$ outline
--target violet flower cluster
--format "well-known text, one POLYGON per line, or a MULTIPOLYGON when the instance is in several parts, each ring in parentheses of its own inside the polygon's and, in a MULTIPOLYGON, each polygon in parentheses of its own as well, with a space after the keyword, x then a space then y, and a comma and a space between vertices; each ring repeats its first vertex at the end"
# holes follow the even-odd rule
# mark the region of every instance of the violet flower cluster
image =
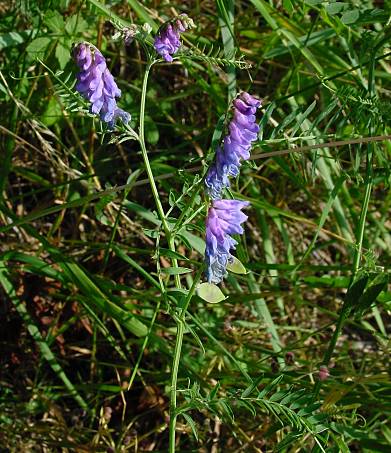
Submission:
POLYGON ((209 209, 206 224, 206 245, 205 260, 207 269, 206 276, 209 283, 219 284, 226 274, 227 265, 234 260, 230 250, 235 249, 237 243, 230 235, 235 234, 243 234, 242 223, 246 221, 247 217, 241 210, 250 204, 243 201, 222 199, 222 191, 230 185, 229 178, 238 176, 242 160, 249 160, 251 144, 257 137, 259 130, 255 115, 257 108, 261 105, 261 101, 244 92, 243 92, 233 101, 234 109, 233 117, 228 127, 230 133, 223 139, 223 147, 218 148, 215 161, 209 170, 205 180, 206 192, 212 199, 212 204, 209 209))
POLYGON ((236 177, 238 176, 241 163, 241 159, 248 160, 250 155, 251 142, 257 139, 259 129, 255 115, 257 108, 261 105, 261 101, 253 97, 245 92, 243 92, 233 101, 234 109, 233 117, 228 127, 230 133, 223 139, 223 146, 217 149, 215 162, 210 168, 205 180, 206 190, 209 196, 213 199, 219 199, 224 188, 230 187, 229 176, 236 177))
POLYGON ((160 29, 154 41, 154 47, 157 53, 163 57, 168 62, 172 62, 173 58, 172 56, 178 51, 181 45, 180 38, 180 34, 188 29, 194 27, 194 21, 185 14, 181 14, 176 18, 164 24, 160 29))
POLYGON ((73 55, 76 63, 80 70, 77 76, 76 90, 91 103, 91 113, 99 114, 102 121, 107 122, 110 129, 114 128, 117 118, 120 118, 125 124, 129 122, 131 117, 130 114, 121 109, 117 105, 116 98, 120 97, 121 93, 112 75, 107 67, 106 61, 101 52, 89 43, 81 43, 76 45, 73 51, 73 55))
POLYGON ((248 206, 249 202, 234 200, 214 200, 208 212, 206 223, 206 245, 205 260, 207 268, 206 275, 208 282, 217 284, 220 283, 226 274, 226 268, 228 263, 232 262, 232 257, 230 250, 235 248, 237 241, 230 236, 233 234, 243 234, 243 229, 241 224, 247 220, 247 216, 241 212, 241 209, 248 206))

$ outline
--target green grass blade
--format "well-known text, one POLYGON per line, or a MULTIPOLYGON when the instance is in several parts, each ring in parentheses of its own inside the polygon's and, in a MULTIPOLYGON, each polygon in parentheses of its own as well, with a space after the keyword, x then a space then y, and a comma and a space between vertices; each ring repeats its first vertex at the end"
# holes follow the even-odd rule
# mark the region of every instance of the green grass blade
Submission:
MULTIPOLYGON (((227 59, 233 58, 236 50, 234 31, 234 1, 232 0, 225 1, 217 0, 216 3, 218 8, 219 22, 221 28, 221 32, 224 50, 224 54, 227 59)), ((226 68, 228 80, 228 102, 231 102, 234 98, 236 94, 236 71, 235 67, 231 65, 226 68)))
POLYGON ((127 0, 128 4, 131 6, 138 16, 138 17, 151 26, 154 32, 158 31, 159 26, 151 17, 151 16, 146 10, 142 4, 142 3, 136 0, 127 0))

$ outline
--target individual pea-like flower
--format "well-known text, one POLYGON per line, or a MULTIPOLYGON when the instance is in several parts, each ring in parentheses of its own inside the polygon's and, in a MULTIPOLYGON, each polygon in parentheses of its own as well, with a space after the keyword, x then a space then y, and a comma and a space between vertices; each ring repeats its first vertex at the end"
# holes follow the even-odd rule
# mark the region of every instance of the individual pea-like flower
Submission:
POLYGON ((206 271, 206 276, 209 283, 219 284, 227 273, 226 269, 227 264, 233 261, 233 257, 230 253, 231 249, 235 249, 237 241, 230 236, 234 234, 242 234, 244 230, 241 225, 248 218, 241 210, 250 204, 245 201, 222 199, 224 200, 214 200, 208 212, 206 223, 206 249, 205 253, 206 271))
POLYGON ((77 76, 76 90, 85 98, 92 103, 91 108, 91 113, 99 114, 102 121, 107 122, 110 129, 114 128, 117 118, 120 118, 125 124, 129 122, 131 117, 130 114, 121 109, 117 105, 116 98, 120 97, 121 93, 112 75, 107 67, 106 61, 101 52, 94 46, 88 43, 80 43, 73 48, 73 56, 77 65, 81 69, 77 76))
POLYGON ((248 160, 250 156, 251 143, 256 140, 259 131, 259 127, 256 123, 256 115, 257 108, 261 105, 261 101, 255 98, 246 92, 242 92, 233 102, 233 117, 228 127, 230 133, 223 139, 223 145, 217 149, 215 161, 209 170, 205 180, 206 190, 209 196, 213 199, 219 199, 224 188, 229 187, 229 176, 238 177, 241 160, 248 160))
POLYGON ((154 42, 154 47, 157 53, 161 55, 167 62, 172 62, 173 58, 172 56, 178 51, 181 45, 180 38, 180 33, 194 27, 194 21, 185 14, 182 14, 174 19, 164 24, 159 30, 154 42))

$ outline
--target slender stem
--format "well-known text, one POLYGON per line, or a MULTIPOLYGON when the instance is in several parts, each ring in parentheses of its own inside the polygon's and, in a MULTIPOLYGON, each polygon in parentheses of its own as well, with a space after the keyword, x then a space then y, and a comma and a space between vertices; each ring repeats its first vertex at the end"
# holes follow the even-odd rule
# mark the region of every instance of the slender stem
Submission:
POLYGON ((149 72, 154 62, 153 61, 148 63, 144 75, 141 100, 140 113, 139 138, 139 141, 141 148, 143 158, 146 169, 149 182, 151 187, 155 202, 159 217, 162 223, 163 228, 168 241, 170 236, 170 231, 160 199, 158 192, 149 160, 145 143, 145 112, 146 96, 149 72))
POLYGON ((202 205, 195 211, 183 222, 182 227, 188 224, 203 211, 208 207, 204 204, 202 205))
MULTIPOLYGON (((353 263, 353 277, 357 272, 359 268, 361 259, 363 238, 364 238, 365 224, 369 203, 371 193, 373 185, 372 176, 369 176, 367 182, 365 190, 364 199, 359 222, 357 238, 357 243, 353 263)), ((372 153, 370 150, 368 153, 368 167, 370 174, 372 167, 372 153)), ((368 147, 369 148, 371 144, 369 144, 368 147)))
MULTIPOLYGON (((148 76, 154 61, 149 61, 144 74, 141 99, 140 112, 139 141, 148 178, 154 198, 156 206, 168 244, 170 250, 175 252, 175 246, 174 235, 166 218, 160 199, 149 160, 145 142, 145 110, 148 76)), ((171 375, 170 400, 169 444, 169 453, 175 453, 176 432, 177 383, 179 366, 183 341, 184 331, 184 319, 187 308, 201 273, 199 273, 198 279, 195 279, 192 288, 189 292, 185 305, 182 309, 180 317, 176 321, 177 325, 176 338, 171 375)), ((179 290, 181 287, 180 274, 174 274, 175 285, 179 290)), ((172 264, 176 269, 178 266, 177 258, 172 258, 172 264)))
MULTIPOLYGON (((154 61, 150 61, 147 65, 144 76, 142 90, 140 113, 139 140, 141 148, 142 154, 148 177, 154 198, 160 220, 161 220, 162 224, 170 250, 175 251, 175 242, 163 209, 155 182, 148 155, 145 143, 145 111, 147 87, 149 73, 154 61)), ((177 288, 181 287, 180 277, 178 273, 174 275, 175 284, 177 288)), ((177 259, 173 257, 172 262, 174 267, 178 267, 177 259)))
POLYGON ((183 342, 184 328, 184 321, 178 318, 177 323, 176 340, 173 359, 172 366, 171 374, 170 397, 170 408, 169 412, 170 416, 169 425, 169 453, 175 453, 176 433, 176 420, 177 416, 176 412, 177 402, 177 380, 182 347, 183 342))
POLYGON ((176 233, 183 225, 182 223, 188 211, 188 210, 192 208, 196 197, 200 191, 201 185, 202 184, 198 183, 198 187, 194 190, 192 195, 187 205, 188 209, 184 209, 181 213, 177 221, 176 222, 174 227, 172 231, 173 231, 175 235, 176 233))
MULTIPOLYGON (((352 282, 359 268, 361 259, 363 236, 364 238, 365 224, 370 198, 373 186, 373 153, 374 143, 369 142, 367 149, 366 186, 363 204, 360 217, 357 239, 357 250, 356 248, 353 264, 353 275, 352 282)), ((376 95, 375 76, 376 53, 389 39, 391 35, 390 31, 384 35, 386 36, 380 38, 377 43, 373 48, 372 59, 370 60, 368 78, 368 85, 367 89, 368 93, 371 98, 376 95)), ((370 118, 370 136, 375 136, 376 128, 372 118, 370 118)))
POLYGON ((176 320, 177 324, 176 340, 173 359, 171 375, 170 398, 170 410, 169 433, 169 453, 175 453, 175 437, 177 413, 176 414, 177 400, 177 380, 182 347, 184 334, 185 318, 188 307, 200 279, 204 268, 202 266, 197 273, 194 279, 179 316, 176 320))
MULTIPOLYGON (((175 243, 174 236, 170 234, 168 237, 168 241, 169 247, 170 250, 175 252, 175 243)), ((174 279, 176 288, 180 289, 181 287, 180 275, 178 274, 174 274, 174 279)), ((177 268, 178 267, 178 263, 176 258, 172 258, 172 262, 173 266, 177 268)))

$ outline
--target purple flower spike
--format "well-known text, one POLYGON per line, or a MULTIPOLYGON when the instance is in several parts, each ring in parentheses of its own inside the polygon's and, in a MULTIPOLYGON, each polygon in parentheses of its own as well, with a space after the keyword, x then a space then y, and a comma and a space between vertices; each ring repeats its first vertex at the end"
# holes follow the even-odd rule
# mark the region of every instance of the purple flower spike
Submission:
POLYGON ((256 140, 259 130, 259 126, 255 123, 256 119, 255 115, 258 107, 261 105, 261 101, 255 98, 246 92, 242 92, 233 102, 233 117, 228 127, 230 133, 223 139, 223 149, 219 148, 216 153, 216 158, 214 164, 210 167, 205 180, 206 190, 209 196, 213 199, 219 199, 224 188, 229 187, 229 176, 238 177, 241 160, 248 160, 250 156, 251 143, 256 140))
POLYGON ((216 284, 220 283, 223 279, 227 272, 226 269, 228 263, 232 262, 233 258, 230 252, 231 249, 235 249, 237 242, 229 235, 236 234, 243 234, 243 229, 241 224, 247 220, 247 216, 240 211, 249 205, 249 202, 234 200, 214 200, 208 212, 208 216, 206 222, 206 244, 205 259, 207 268, 206 275, 208 282, 216 284))
POLYGON ((154 45, 156 52, 162 56, 167 62, 172 62, 173 58, 172 56, 178 51, 181 45, 180 38, 180 34, 190 28, 194 27, 193 21, 185 14, 181 14, 176 18, 162 26, 159 31, 155 38, 154 45))
POLYGON ((107 67, 105 59, 99 50, 93 46, 87 43, 80 43, 73 49, 73 55, 76 63, 80 70, 77 76, 76 90, 86 99, 92 103, 91 108, 91 113, 99 114, 102 121, 107 122, 110 129, 114 128, 117 118, 120 118, 124 124, 129 122, 131 117, 130 114, 117 107, 116 98, 120 97, 121 93, 112 75, 107 67))

